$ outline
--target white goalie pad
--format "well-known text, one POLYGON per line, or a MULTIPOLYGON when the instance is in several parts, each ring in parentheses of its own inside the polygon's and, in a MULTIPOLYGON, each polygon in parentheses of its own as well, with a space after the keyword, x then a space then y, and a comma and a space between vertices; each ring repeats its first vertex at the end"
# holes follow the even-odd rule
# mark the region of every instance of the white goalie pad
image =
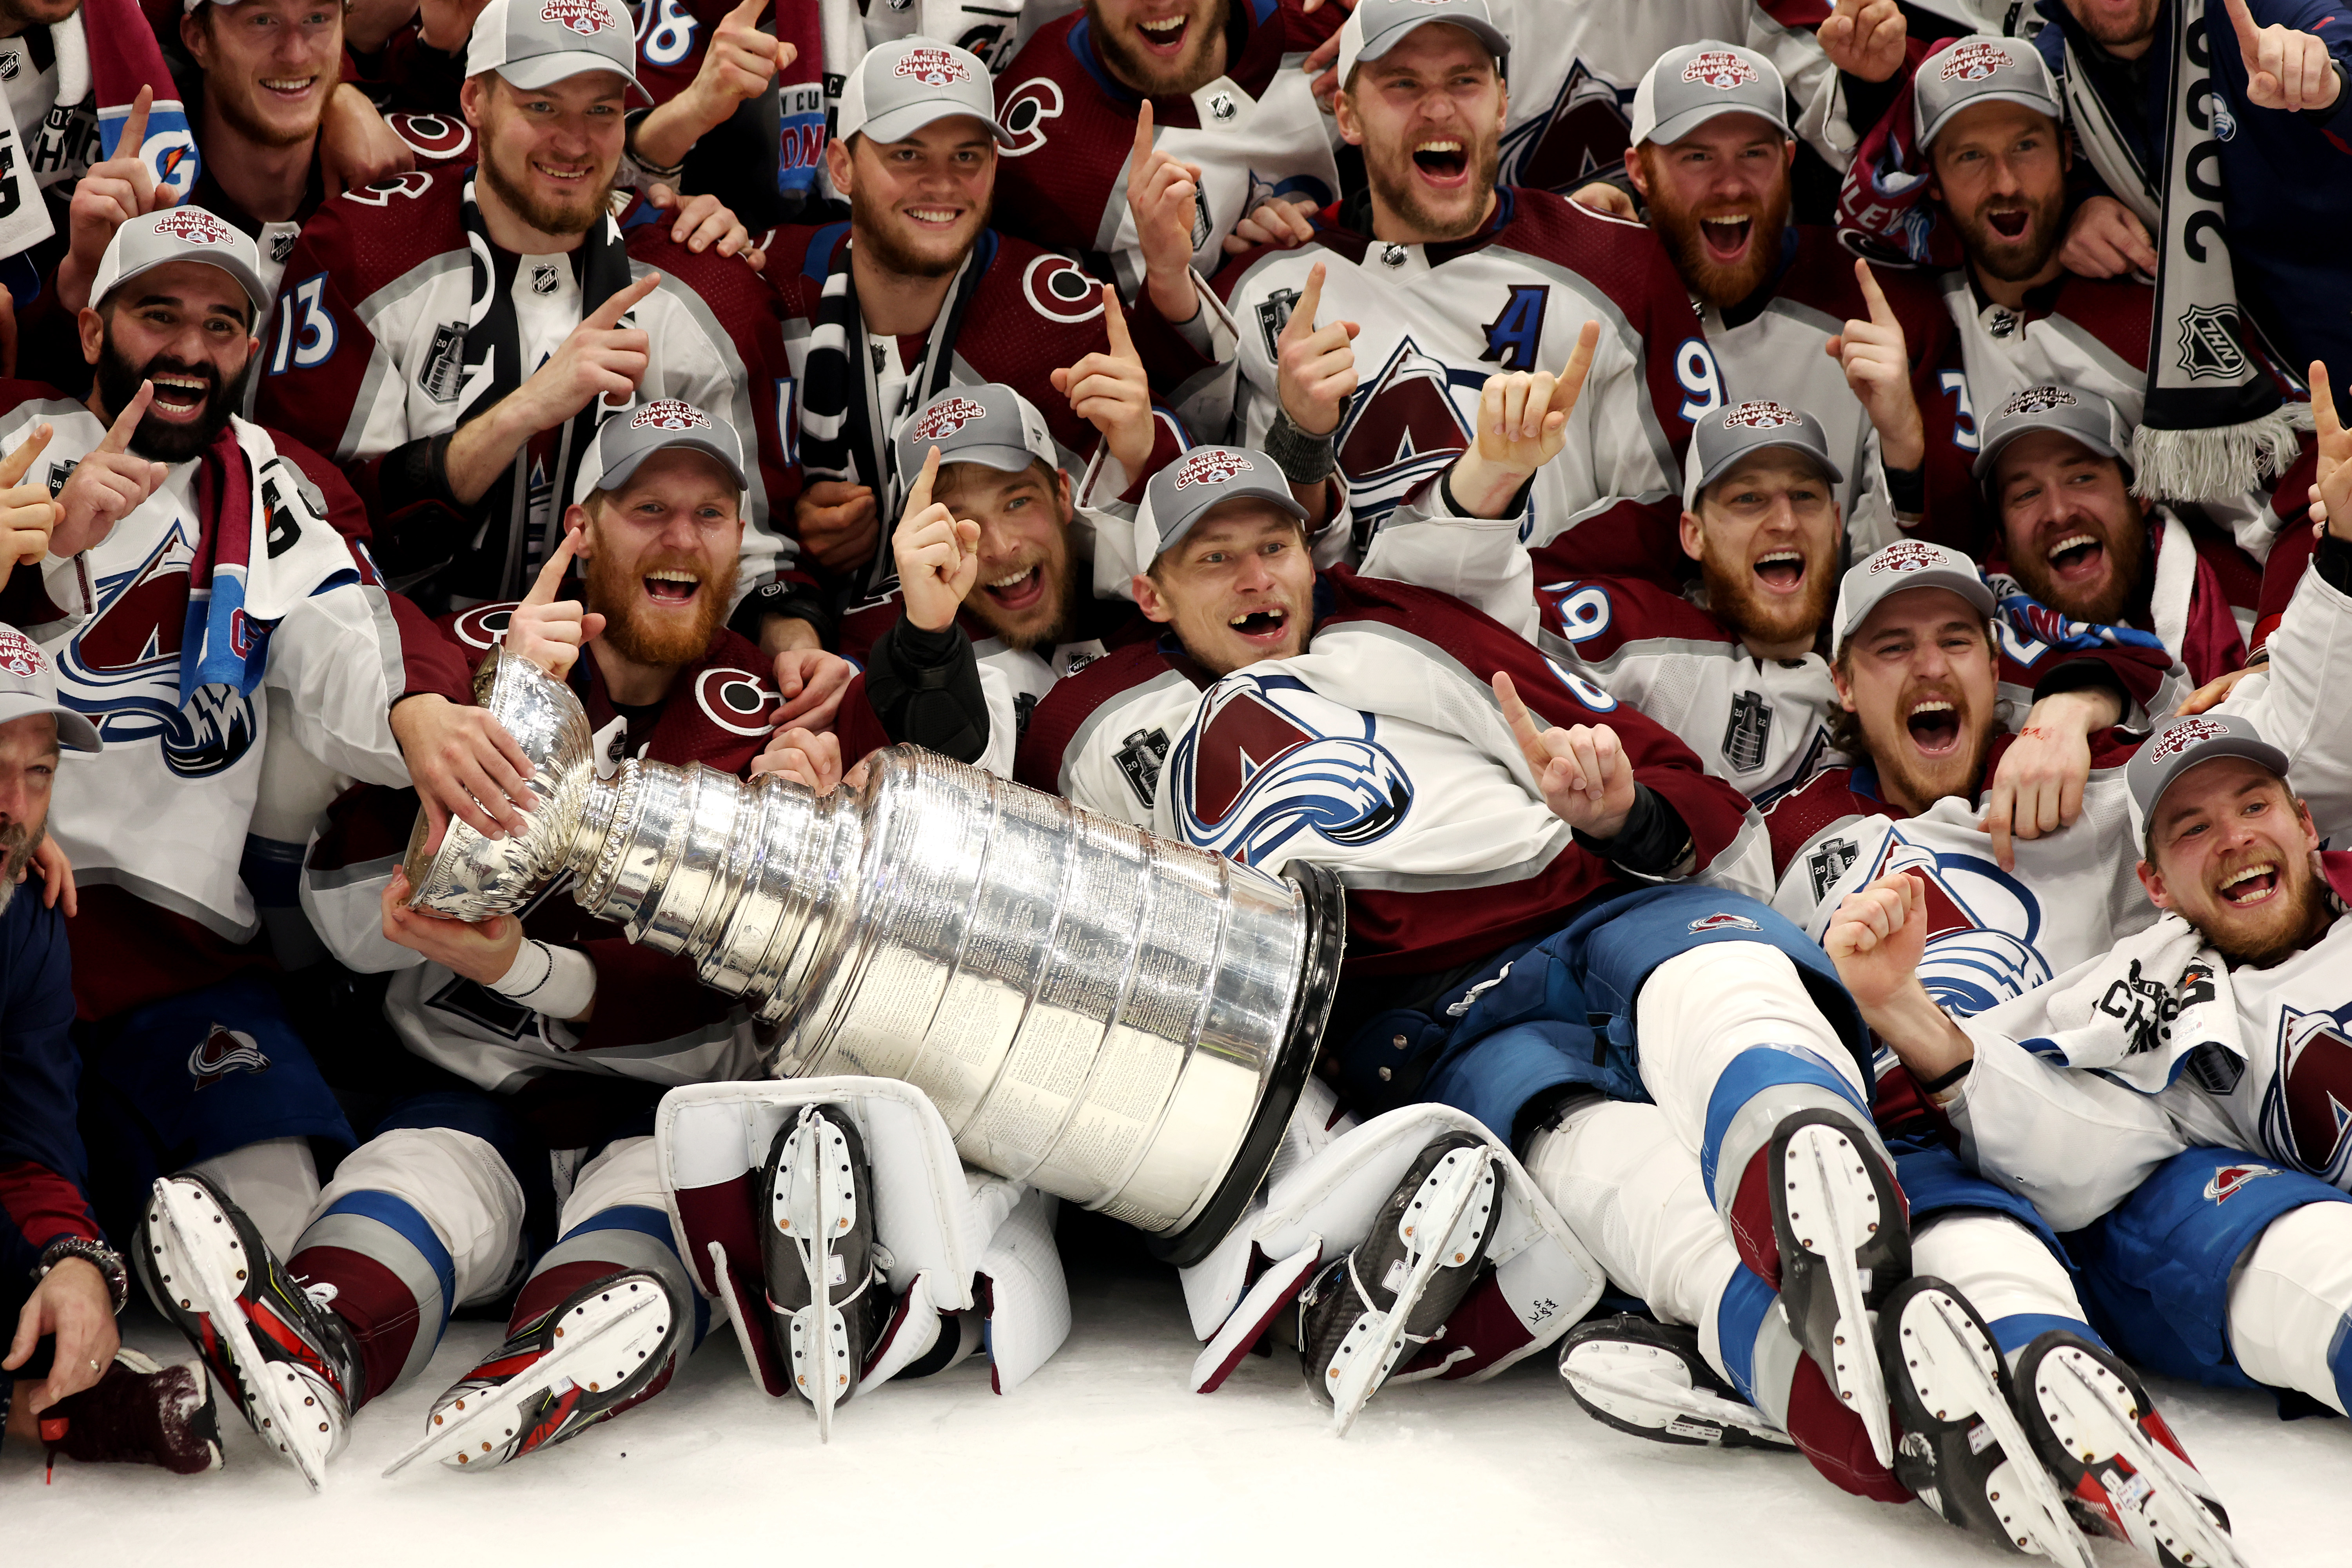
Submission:
POLYGON ((772 1397, 792 1394, 790 1378, 770 1334, 757 1202, 764 1162, 777 1135, 803 1106, 821 1103, 845 1107, 864 1142, 871 1172, 877 1266, 897 1301, 869 1353, 856 1389, 861 1395, 890 1379, 929 1350, 939 1333, 958 1331, 943 1315, 978 1310, 986 1315, 995 1390, 1007 1393, 1052 1356, 1068 1332, 1070 1307, 1053 1234, 1054 1199, 1019 1183, 964 1167, 940 1116, 920 1089, 895 1079, 836 1077, 705 1084, 672 1089, 659 1105, 654 1139, 665 1194, 678 1247, 704 1293, 717 1300, 732 1323, 752 1377, 772 1397))
POLYGON ((1605 1273, 1505 1144, 1468 1114, 1439 1104, 1405 1106, 1344 1131, 1273 1176, 1234 1227, 1206 1259, 1182 1272, 1195 1331, 1206 1342, 1192 1371, 1191 1387, 1205 1393, 1218 1386, 1318 1269, 1366 1240, 1379 1210, 1424 1147, 1447 1131, 1471 1132, 1491 1148, 1504 1196, 1486 1259, 1490 1267, 1438 1337, 1385 1380, 1391 1384, 1431 1377, 1484 1380, 1554 1342, 1591 1308, 1604 1288, 1605 1273))

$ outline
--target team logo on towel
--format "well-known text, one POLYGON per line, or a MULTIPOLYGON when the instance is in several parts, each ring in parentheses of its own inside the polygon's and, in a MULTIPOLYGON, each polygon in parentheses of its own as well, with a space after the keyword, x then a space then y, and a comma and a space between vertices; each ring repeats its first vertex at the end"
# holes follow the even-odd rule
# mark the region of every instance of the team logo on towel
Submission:
POLYGON ((712 421, 690 405, 677 399, 661 399, 649 404, 635 413, 630 419, 630 429, 654 427, 669 430, 684 430, 709 427, 712 421))
POLYGON ((2204 1197, 2217 1205, 2225 1202, 2255 1179, 2281 1174, 2276 1168, 2263 1165, 2242 1163, 2224 1166, 2215 1171, 2204 1187, 2204 1197))
POLYGON ((1774 429, 1800 424, 1802 416, 1796 411, 1771 400, 1753 400, 1738 405, 1726 413, 1722 422, 1724 429, 1774 429))
POLYGON ((210 214, 198 209, 182 207, 171 210, 156 221, 155 233, 192 244, 202 245, 222 245, 230 243, 236 233, 228 225, 210 214))
POLYGON ((1755 68, 1738 55, 1728 50, 1706 50, 1694 57, 1685 66, 1681 79, 1686 83, 1702 83, 1717 90, 1728 91, 1760 79, 1755 68))
POLYGON ((1247 865, 1266 865, 1302 834, 1344 850, 1384 838, 1403 821, 1413 805, 1413 785, 1398 757, 1377 740, 1378 718, 1325 699, 1292 677, 1235 673, 1213 688, 1170 759, 1175 821, 1185 840, 1247 865))
POLYGON ((36 644, 15 627, 0 626, 0 669, 21 679, 30 679, 39 677, 46 666, 45 657, 36 644))
POLYGON ((191 1052, 186 1066, 199 1090, 216 1082, 233 1071, 266 1072, 271 1063, 252 1036, 215 1022, 203 1040, 191 1052))
POLYGON ((2152 744, 2148 756, 2152 762, 2160 762, 2180 754, 2198 744, 2229 738, 2231 732, 2227 725, 2210 720, 2193 718, 2180 721, 2160 734, 2152 744))
POLYGON ((2024 389, 2011 395, 2003 405, 1996 417, 2006 418, 2046 412, 2063 406, 2078 405, 2079 399, 2071 392, 2054 385, 2042 385, 2024 389))
POLYGON ((1946 51, 1940 58, 1939 76, 1942 80, 1981 81, 2012 64, 2009 55, 1996 44, 1980 41, 1965 41, 1946 51))
POLYGON ((1172 488, 1179 491, 1196 484, 1223 484, 1255 469, 1255 464, 1239 453, 1226 448, 1211 447, 1197 451, 1189 457, 1179 466, 1172 488))
POLYGON ((941 87, 969 79, 971 74, 970 68, 947 49, 936 47, 916 47, 901 57, 893 68, 893 77, 915 79, 929 86, 941 87))
POLYGON ((917 444, 934 443, 944 439, 959 431, 968 424, 987 417, 985 405, 971 398, 953 396, 930 405, 920 415, 911 434, 911 439, 917 444))
POLYGON ((1761 927, 1757 921, 1748 917, 1727 911, 1719 912, 1690 921, 1687 928, 1692 934, 1701 934, 1718 931, 1736 930, 1760 932, 1761 927))
POLYGON ((553 22, 578 35, 591 37, 614 23, 607 0, 544 0, 538 16, 541 22, 553 22))

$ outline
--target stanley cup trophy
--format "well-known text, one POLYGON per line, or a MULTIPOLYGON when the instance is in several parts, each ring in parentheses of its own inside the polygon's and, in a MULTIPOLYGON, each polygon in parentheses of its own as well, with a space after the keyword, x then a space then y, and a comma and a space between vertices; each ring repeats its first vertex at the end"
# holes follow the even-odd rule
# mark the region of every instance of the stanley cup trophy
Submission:
POLYGON ((1299 866, 1279 879, 908 745, 877 757, 865 788, 821 795, 772 774, 749 784, 709 768, 627 760, 609 781, 596 777, 586 716, 574 694, 526 660, 499 652, 478 674, 476 694, 535 762, 538 805, 524 834, 493 843, 456 820, 430 857, 422 814, 405 858, 413 907, 473 922, 518 909, 561 876, 584 910, 623 926, 629 940, 691 957, 705 985, 746 998, 781 1036, 780 1077, 852 1073, 909 1081, 934 1101, 966 1161, 1138 1226, 1170 1262, 1197 1262, 1230 1228, 1265 1174, 1314 1057, 1331 1005, 1344 940, 1345 904, 1334 876, 1299 866))

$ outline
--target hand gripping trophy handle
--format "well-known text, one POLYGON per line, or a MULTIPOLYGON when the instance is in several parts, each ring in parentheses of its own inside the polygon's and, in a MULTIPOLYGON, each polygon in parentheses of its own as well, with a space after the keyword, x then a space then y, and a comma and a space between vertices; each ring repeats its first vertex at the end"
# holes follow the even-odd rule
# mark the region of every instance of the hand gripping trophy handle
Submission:
POLYGON ((779 1076, 853 1073, 904 1079, 924 1089, 943 1115, 965 1160, 1138 1226, 1172 1262, 1194 1262, 1224 1234, 1263 1177, 1314 1057, 1331 1004, 1344 942, 1345 902, 1333 875, 1297 865, 1279 879, 1180 845, 909 745, 881 754, 863 788, 821 795, 772 774, 748 784, 704 766, 626 761, 609 781, 596 778, 586 718, 573 692, 523 659, 499 655, 482 668, 476 693, 535 763, 538 805, 523 835, 491 842, 456 821, 429 858, 422 816, 406 856, 413 906, 472 921, 516 910, 562 876, 581 906, 642 942, 691 959, 703 984, 747 1001, 782 1037, 779 1076))

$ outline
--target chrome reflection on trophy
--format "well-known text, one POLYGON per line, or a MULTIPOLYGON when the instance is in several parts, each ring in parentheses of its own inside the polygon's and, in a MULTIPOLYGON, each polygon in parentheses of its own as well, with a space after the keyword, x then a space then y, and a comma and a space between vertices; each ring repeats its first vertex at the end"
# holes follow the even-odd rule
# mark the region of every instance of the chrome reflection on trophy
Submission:
POLYGON ((427 865, 421 821, 407 860, 415 905, 471 920, 514 909, 566 870, 579 903, 639 942, 691 958, 706 985, 749 999, 782 1037, 780 1077, 852 1073, 906 1079, 930 1095, 971 1164, 1034 1184, 1154 1234, 1156 1250, 1180 1263, 1197 1259, 1223 1235, 1263 1175, 1307 1071, 1331 1002, 1344 935, 1344 904, 1335 878, 1312 867, 1276 879, 910 746, 877 757, 864 788, 820 796, 771 774, 749 784, 709 768, 627 761, 609 782, 595 779, 577 698, 523 660, 500 657, 486 667, 477 692, 538 765, 529 831, 493 844, 456 822, 427 865))

